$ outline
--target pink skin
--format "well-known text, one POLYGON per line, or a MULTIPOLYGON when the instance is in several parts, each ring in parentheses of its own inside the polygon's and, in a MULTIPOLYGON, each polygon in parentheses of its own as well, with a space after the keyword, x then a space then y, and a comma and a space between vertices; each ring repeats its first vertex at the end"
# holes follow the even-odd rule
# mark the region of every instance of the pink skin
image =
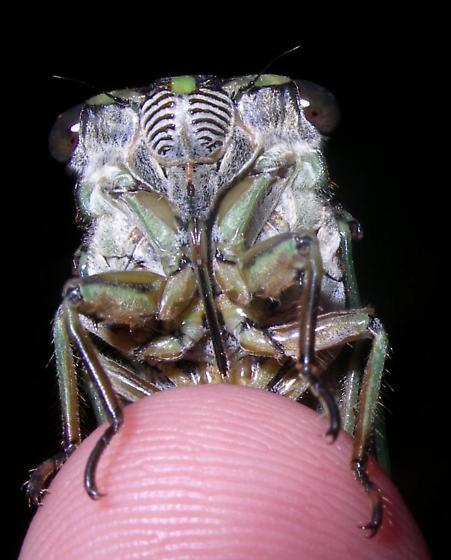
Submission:
POLYGON ((352 441, 343 432, 332 446, 323 435, 327 427, 327 421, 305 407, 267 392, 235 386, 211 385, 166 391, 144 399, 125 409, 125 425, 102 457, 98 470, 98 486, 106 495, 96 502, 87 497, 82 484, 83 470, 89 453, 100 434, 99 429, 87 438, 54 479, 44 504, 36 513, 23 545, 20 560, 85 559, 233 560, 344 559, 428 559, 430 554, 412 517, 393 484, 372 464, 370 472, 384 494, 385 516, 383 527, 374 538, 368 540, 357 526, 369 519, 369 502, 349 469, 352 441))

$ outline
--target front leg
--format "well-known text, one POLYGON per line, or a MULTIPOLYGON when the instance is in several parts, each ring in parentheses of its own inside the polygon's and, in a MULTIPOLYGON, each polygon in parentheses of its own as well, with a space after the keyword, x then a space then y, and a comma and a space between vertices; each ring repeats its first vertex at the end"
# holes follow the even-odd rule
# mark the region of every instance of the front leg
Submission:
POLYGON ((110 272, 70 281, 67 287, 64 306, 67 327, 72 343, 77 349, 86 367, 90 381, 92 382, 110 424, 92 451, 85 468, 85 488, 93 499, 101 496, 95 481, 96 468, 103 452, 123 422, 121 408, 110 378, 101 363, 97 351, 79 317, 84 315, 102 324, 126 327, 131 332, 149 328, 154 324, 156 319, 174 320, 190 302, 195 292, 195 284, 191 269, 185 267, 167 279, 154 273, 139 270, 135 271, 110 272))
POLYGON ((97 395, 110 424, 96 444, 89 457, 86 465, 84 482, 86 491, 91 498, 96 499, 103 495, 98 491, 95 479, 96 469, 101 456, 114 435, 118 432, 123 422, 123 415, 120 403, 115 393, 110 379, 101 364, 95 347, 92 343, 87 332, 82 325, 79 319, 78 312, 72 307, 69 297, 63 305, 66 324, 73 345, 75 345, 85 365, 90 380, 96 389, 97 395))
MULTIPOLYGON (((35 504, 39 503, 49 481, 64 463, 67 458, 80 443, 79 401, 78 382, 73 351, 75 347, 85 366, 88 377, 88 390, 94 392, 92 400, 96 409, 96 416, 109 420, 110 424, 92 452, 87 464, 85 474, 85 487, 91 497, 96 498, 101 495, 96 486, 95 477, 96 468, 102 454, 109 442, 122 425, 122 411, 113 382, 103 364, 102 357, 93 343, 84 323, 79 317, 85 316, 102 326, 121 326, 132 332, 148 328, 155 323, 156 318, 163 320, 175 320, 189 303, 195 292, 195 282, 190 268, 186 267, 167 278, 145 271, 132 271, 110 272, 71 280, 67 284, 63 303, 56 316, 54 326, 54 339, 60 398, 62 405, 63 450, 52 458, 45 461, 33 471, 27 484, 27 493, 31 502, 35 504)), ((128 379, 135 384, 134 392, 148 393, 148 388, 138 379, 128 379)))
MULTIPOLYGON (((243 298, 243 293, 251 299, 256 297, 278 299, 284 290, 298 283, 302 286, 299 304, 298 335, 298 346, 296 356, 296 371, 306 382, 317 398, 319 398, 329 418, 329 429, 327 433, 335 440, 340 427, 339 412, 334 398, 314 371, 315 359, 315 333, 322 276, 322 263, 317 240, 314 236, 300 233, 285 233, 273 237, 254 246, 235 262, 226 263, 217 258, 216 278, 223 291, 231 300, 237 293, 236 302, 243 298), (240 284, 245 287, 240 290, 240 284)), ((233 322, 230 318, 232 330, 244 348, 250 353, 266 356, 271 355, 277 359, 284 355, 267 334, 263 335, 259 332, 254 334, 244 318, 233 322)), ((228 317, 235 318, 231 312, 225 315, 226 324, 228 317)), ((222 303, 223 310, 228 308, 222 303)))

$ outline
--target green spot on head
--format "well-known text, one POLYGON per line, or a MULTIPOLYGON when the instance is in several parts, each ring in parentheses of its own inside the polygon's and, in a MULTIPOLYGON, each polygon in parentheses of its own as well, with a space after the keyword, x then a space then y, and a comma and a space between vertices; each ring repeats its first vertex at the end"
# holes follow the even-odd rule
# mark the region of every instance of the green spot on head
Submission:
POLYGON ((171 86, 172 92, 178 95, 184 95, 192 93, 197 90, 197 86, 196 79, 192 76, 187 75, 183 76, 179 76, 171 78, 171 86))
POLYGON ((113 104, 115 103, 114 99, 110 96, 104 93, 102 93, 90 98, 85 102, 89 105, 97 106, 113 104))
POLYGON ((120 89, 102 93, 90 98, 86 102, 87 104, 97 106, 115 104, 116 102, 115 97, 122 100, 139 103, 143 100, 145 96, 141 93, 135 90, 131 89, 120 89))
POLYGON ((288 77, 279 75, 271 74, 263 74, 256 80, 255 85, 258 87, 272 86, 285 84, 291 82, 291 79, 288 77))

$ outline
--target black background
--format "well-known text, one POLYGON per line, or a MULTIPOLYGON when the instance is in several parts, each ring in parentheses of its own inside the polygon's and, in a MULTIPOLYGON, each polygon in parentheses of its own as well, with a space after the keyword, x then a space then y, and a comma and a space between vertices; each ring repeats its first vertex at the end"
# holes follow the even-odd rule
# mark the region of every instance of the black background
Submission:
MULTIPOLYGON (((336 197, 362 223, 366 238, 354 249, 363 300, 376 308, 389 333, 392 350, 386 378, 385 399, 388 415, 388 433, 395 480, 437 558, 450 528, 445 499, 447 488, 448 393, 447 312, 448 207, 447 196, 448 162, 442 150, 447 134, 444 123, 450 100, 445 98, 443 52, 436 42, 416 34, 355 31, 330 36, 321 30, 308 36, 301 31, 277 39, 270 30, 250 38, 237 27, 231 26, 228 42, 198 35, 193 31, 159 44, 142 30, 130 41, 131 35, 93 35, 87 44, 83 36, 58 38, 39 60, 39 82, 25 92, 28 134, 26 158, 21 151, 17 171, 21 182, 13 184, 20 212, 30 211, 27 252, 22 249, 16 262, 19 312, 16 307, 17 326, 13 320, 18 370, 11 374, 14 398, 20 408, 12 458, 13 474, 11 484, 13 511, 17 515, 11 548, 16 552, 32 515, 19 488, 29 469, 55 452, 59 439, 59 411, 53 363, 47 364, 51 358, 50 322, 60 299, 61 287, 70 274, 71 256, 78 244, 79 234, 73 220, 72 180, 47 153, 47 135, 57 115, 93 94, 80 85, 48 78, 53 73, 86 80, 101 91, 126 86, 142 86, 161 76, 196 73, 230 76, 259 72, 273 57, 301 42, 303 49, 276 62, 270 72, 311 80, 327 87, 338 98, 342 111, 342 123, 325 148, 332 178, 339 186, 336 197)), ((18 233, 14 227, 10 239, 17 239, 18 233)))

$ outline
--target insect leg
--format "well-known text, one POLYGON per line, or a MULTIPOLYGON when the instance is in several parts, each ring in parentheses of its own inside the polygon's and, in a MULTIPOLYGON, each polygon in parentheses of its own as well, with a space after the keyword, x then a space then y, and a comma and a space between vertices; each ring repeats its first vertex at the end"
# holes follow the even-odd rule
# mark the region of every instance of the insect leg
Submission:
MULTIPOLYGON (((340 239, 340 248, 344 271, 344 276, 343 280, 344 284, 346 300, 346 307, 349 309, 355 309, 360 307, 361 303, 355 271, 352 250, 352 245, 353 239, 350 226, 350 222, 353 218, 347 214, 345 215, 340 212, 337 218, 337 224, 339 229, 340 239)), ((355 414, 361 380, 363 359, 361 345, 355 344, 352 350, 344 383, 342 414, 343 429, 352 436, 354 431, 356 419, 355 414)))
MULTIPOLYGON (((361 307, 361 300, 357 283, 352 252, 352 241, 362 237, 360 226, 356 220, 347 212, 340 210, 337 216, 337 223, 340 235, 340 248, 344 266, 344 283, 346 295, 346 304, 348 309, 355 309, 361 307)), ((352 436, 356 426, 356 411, 364 361, 364 345, 356 343, 353 348, 344 385, 342 417, 343 429, 352 436)), ((385 432, 385 417, 381 409, 376 417, 374 435, 377 459, 380 465, 386 473, 390 475, 390 462, 385 432)))
POLYGON ((50 479, 54 476, 81 441, 80 428, 77 374, 69 338, 65 325, 63 308, 61 306, 55 316, 53 331, 58 383, 61 407, 62 432, 63 448, 61 452, 48 459, 31 472, 30 478, 26 485, 27 494, 31 503, 38 505, 50 479))
POLYGON ((275 236, 252 247, 239 261, 240 272, 251 294, 276 299, 285 288, 301 280, 302 288, 299 306, 297 369, 314 394, 321 402, 329 418, 329 428, 327 433, 334 440, 338 434, 340 427, 340 420, 338 408, 334 398, 314 371, 315 347, 315 332, 317 320, 318 304, 322 275, 322 261, 316 237, 299 233, 286 233, 275 236))
POLYGON ((95 500, 103 495, 98 491, 95 479, 96 468, 102 454, 113 437, 119 430, 123 422, 123 416, 120 404, 107 374, 101 364, 96 350, 83 326, 81 325, 77 311, 72 306, 69 298, 63 303, 66 323, 72 342, 76 347, 87 369, 88 374, 95 387, 100 400, 111 423, 94 447, 88 459, 85 470, 85 487, 88 495, 95 500))
MULTIPOLYGON (((72 345, 76 347, 86 367, 89 381, 94 389, 94 406, 100 416, 105 416, 111 423, 92 451, 87 463, 85 473, 85 487, 91 498, 97 498, 101 495, 97 489, 95 479, 96 468, 103 452, 123 422, 121 406, 114 385, 114 379, 110 379, 110 371, 102 362, 101 353, 93 341, 85 323, 80 320, 81 315, 95 322, 101 330, 111 325, 124 329, 128 332, 138 332, 152 328, 158 316, 168 320, 174 318, 188 305, 195 291, 195 285, 191 269, 186 267, 168 278, 148 271, 139 270, 123 271, 113 271, 71 280, 66 286, 63 308, 65 323, 72 345)), ((136 380, 132 379, 134 390, 143 391, 143 387, 137 387, 136 380)), ((122 388, 125 380, 122 372, 122 388)))
POLYGON ((299 347, 298 362, 301 374, 310 385, 314 394, 321 400, 329 417, 329 428, 326 434, 332 436, 332 440, 336 440, 340 427, 340 417, 335 399, 322 383, 319 376, 314 374, 312 370, 315 353, 315 332, 317 320, 319 295, 320 291, 322 271, 321 258, 316 237, 304 236, 298 240, 298 250, 305 260, 305 266, 300 306, 299 331, 299 347))
MULTIPOLYGON (((370 310, 365 308, 331 313, 319 316, 315 344, 315 351, 317 352, 352 342, 359 342, 365 339, 372 339, 372 344, 370 354, 366 365, 357 405, 357 422, 354 434, 354 440, 351 466, 356 478, 369 497, 372 505, 371 521, 361 528, 369 531, 370 536, 374 535, 381 526, 383 514, 382 500, 379 489, 371 480, 366 472, 369 456, 369 446, 377 416, 378 400, 388 343, 386 334, 380 322, 371 316, 370 310)), ((271 335, 284 349, 287 355, 294 356, 296 352, 297 336, 297 326, 294 322, 289 325, 278 326, 270 329, 271 335)))
POLYGON ((202 301, 197 301, 180 316, 180 326, 175 333, 164 336, 159 336, 142 346, 135 354, 140 361, 149 362, 174 362, 182 358, 205 334, 204 317, 204 307, 202 301))
POLYGON ((123 325, 132 330, 149 326, 155 320, 155 316, 164 301, 168 283, 166 278, 146 271, 123 271, 119 272, 109 272, 72 280, 67 283, 63 307, 65 325, 72 345, 76 347, 86 367, 89 380, 95 390, 94 403, 111 423, 95 446, 88 460, 85 471, 85 487, 91 498, 97 498, 101 495, 97 489, 95 478, 96 468, 103 452, 123 422, 121 406, 108 372, 102 363, 99 350, 94 344, 87 329, 80 320, 80 315, 84 315, 100 323, 123 325))
POLYGON ((113 358, 102 353, 99 353, 99 358, 103 368, 107 371, 110 380, 114 390, 121 398, 127 402, 134 402, 145 396, 149 396, 162 390, 157 383, 148 380, 144 377, 138 374, 132 366, 134 364, 125 364, 120 362, 113 358))
POLYGON ((383 514, 382 498, 379 490, 369 477, 366 471, 369 455, 369 440, 373 433, 375 422, 381 383, 388 346, 387 336, 380 322, 375 318, 369 328, 373 338, 370 354, 365 370, 362 387, 360 391, 357 422, 354 438, 352 465, 353 470, 357 479, 361 484, 371 500, 372 506, 371 520, 361 528, 369 532, 369 536, 373 536, 381 526, 383 514))

